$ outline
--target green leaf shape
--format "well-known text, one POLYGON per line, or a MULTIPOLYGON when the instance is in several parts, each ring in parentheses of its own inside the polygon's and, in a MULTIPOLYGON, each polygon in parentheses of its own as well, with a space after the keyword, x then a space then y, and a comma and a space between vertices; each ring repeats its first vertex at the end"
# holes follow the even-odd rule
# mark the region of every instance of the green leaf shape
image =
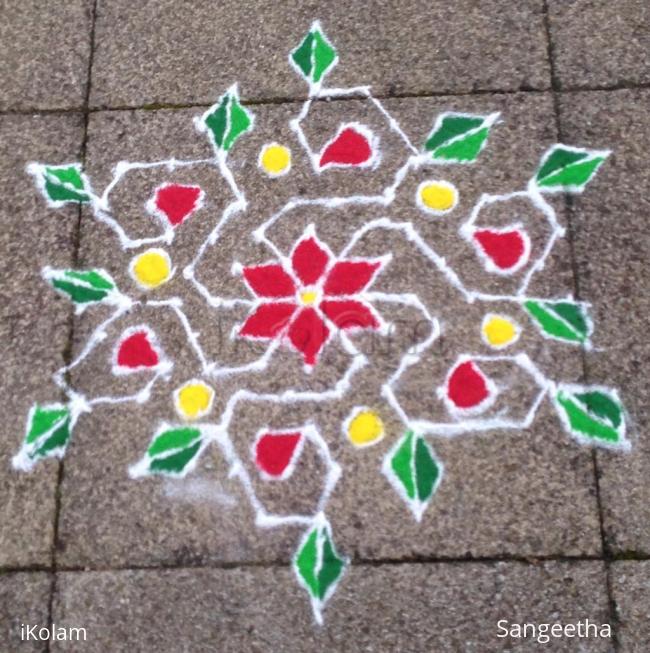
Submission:
POLYGON ((561 386, 555 397, 556 405, 561 416, 570 433, 579 438, 606 445, 626 445, 625 434, 624 408, 613 391, 601 388, 585 388, 573 386, 561 386))
POLYGON ((548 156, 540 167, 535 177, 539 181, 549 176, 559 170, 569 166, 583 159, 588 155, 584 152, 568 149, 556 146, 550 150, 548 156))
POLYGON ((69 410, 67 406, 61 405, 52 405, 45 407, 35 405, 30 413, 25 441, 26 443, 31 444, 40 437, 47 433, 64 421, 69 418, 69 410))
POLYGON ((199 428, 182 426, 169 428, 165 427, 154 436, 147 450, 142 471, 149 474, 164 474, 176 476, 184 474, 189 466, 195 459, 201 449, 202 441, 202 434, 199 428))
POLYGON ((420 501, 424 502, 428 501, 433 494, 439 477, 440 471, 430 448, 423 438, 419 437, 415 443, 415 458, 414 463, 418 497, 420 501))
POLYGON ((415 483, 413 477, 411 462, 412 460, 413 440, 414 436, 413 432, 408 432, 404 437, 398 447, 391 459, 391 467, 396 476, 402 484, 408 498, 415 499, 415 483))
POLYGON ((153 458, 162 454, 168 454, 179 449, 185 449, 201 437, 201 430, 191 427, 180 427, 162 431, 157 434, 152 441, 147 451, 148 455, 153 458))
POLYGON ((83 305, 102 302, 116 291, 116 284, 108 273, 104 270, 94 269, 84 271, 68 270, 70 269, 56 270, 46 268, 43 275, 55 289, 68 296, 74 303, 83 305))
POLYGON ((296 571, 305 583, 311 595, 315 597, 319 595, 319 589, 316 571, 318 554, 318 537, 319 535, 318 528, 314 528, 310 533, 296 554, 294 561, 296 571))
POLYGON ((426 151, 431 153, 433 159, 441 162, 458 163, 470 163, 476 160, 486 143, 491 127, 496 121, 498 114, 492 114, 485 116, 448 112, 440 115, 426 141, 424 147, 426 151))
POLYGON ((451 143, 438 147, 433 154, 433 157, 437 159, 457 162, 462 163, 476 160, 489 134, 489 128, 483 128, 451 143))
POLYGON ((67 275, 71 278, 84 282, 98 289, 110 290, 114 290, 116 287, 115 283, 108 273, 104 270, 92 269, 87 271, 71 270, 67 270, 67 275))
POLYGON ((40 442, 38 448, 31 454, 32 458, 41 458, 46 457, 56 450, 66 447, 71 435, 70 424, 69 417, 59 426, 51 432, 47 438, 40 442))
POLYGON ((44 191, 47 197, 52 201, 57 203, 72 202, 90 202, 89 188, 88 190, 81 173, 81 165, 77 163, 60 166, 44 166, 40 167, 40 174, 42 174, 44 191))
POLYGON ((230 127, 223 146, 226 151, 230 150, 238 138, 252 127, 252 120, 251 115, 240 103, 237 97, 231 99, 230 108, 230 127))
POLYGON ((527 300, 523 305, 526 310, 542 333, 553 339, 565 342, 583 344, 588 341, 592 331, 592 324, 583 304, 567 301, 549 301, 527 300))
POLYGON ((315 84, 319 83, 330 70, 336 65, 338 58, 336 50, 321 29, 319 24, 315 23, 297 48, 290 53, 290 59, 296 67, 309 82, 315 84))
POLYGON ((204 114, 201 120, 204 126, 208 129, 215 146, 223 151, 228 152, 240 137, 253 128, 253 116, 240 102, 236 87, 232 87, 221 97, 219 101, 204 114))
POLYGON ((431 448, 424 438, 417 435, 412 431, 407 431, 389 453, 384 464, 384 471, 397 489, 403 492, 406 500, 418 519, 436 490, 441 478, 442 467, 435 457, 431 448))
POLYGON ((582 191, 609 155, 609 151, 601 151, 578 148, 558 144, 552 147, 543 157, 534 179, 541 191, 552 192, 565 191, 578 193, 582 191))
POLYGON ((591 392, 580 393, 575 395, 575 399, 579 401, 589 412, 603 420, 608 421, 613 427, 618 428, 622 421, 622 408, 618 402, 614 401, 611 397, 604 393, 599 391, 589 391, 591 392))
POLYGON ((312 597, 322 602, 326 600, 331 591, 342 575, 347 563, 337 552, 332 541, 329 524, 319 524, 308 533, 294 557, 294 569, 312 597))
POLYGON ((45 172, 51 179, 53 176, 58 183, 70 186, 77 190, 83 190, 83 181, 80 175, 80 169, 73 165, 65 167, 47 167, 46 165, 45 172))
POLYGON ((30 411, 28 418, 25 436, 23 445, 16 459, 21 462, 15 466, 28 468, 32 462, 51 456, 61 456, 64 452, 71 435, 71 414, 68 406, 60 404, 54 404, 43 406, 35 404, 30 411))
POLYGON ((230 101, 229 97, 225 97, 220 102, 212 111, 204 116, 204 122, 207 128, 211 131, 213 139, 217 146, 222 147, 224 140, 224 134, 226 130, 228 116, 227 106, 230 101))
POLYGON ((150 463, 149 468, 151 473, 156 473, 174 475, 179 475, 184 473, 186 468, 198 453, 201 446, 200 440, 193 445, 168 456, 152 459, 150 463))
POLYGON ((433 130, 429 136, 425 144, 426 151, 433 151, 440 146, 467 132, 480 127, 483 123, 483 117, 474 116, 467 116, 451 113, 453 114, 444 114, 438 127, 433 130))

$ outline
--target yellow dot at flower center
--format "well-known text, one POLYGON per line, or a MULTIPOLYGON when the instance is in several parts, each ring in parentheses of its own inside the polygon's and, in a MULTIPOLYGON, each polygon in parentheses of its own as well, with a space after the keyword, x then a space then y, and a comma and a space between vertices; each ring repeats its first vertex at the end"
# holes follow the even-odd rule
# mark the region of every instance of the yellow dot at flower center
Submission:
POLYGON ((131 272, 136 281, 146 288, 154 288, 164 283, 170 278, 171 270, 171 262, 169 257, 164 250, 156 249, 151 249, 144 252, 133 259, 131 266, 131 272))
POLYGON ((486 340, 490 345, 497 348, 506 346, 516 339, 518 332, 517 326, 510 320, 501 316, 491 316, 483 323, 483 333, 486 340))
POLYGON ((419 189, 419 197, 423 206, 433 212, 443 213, 452 209, 456 204, 458 200, 458 193, 455 187, 451 184, 447 182, 431 181, 421 185, 419 189))
POLYGON ((300 293, 300 300, 303 305, 313 305, 316 301, 318 297, 318 292, 314 290, 305 290, 300 293))
POLYGON ((381 439, 384 434, 384 426, 382 421, 378 415, 374 412, 369 410, 362 410, 355 415, 350 421, 348 425, 347 434, 350 441, 354 446, 361 447, 373 444, 381 439))
POLYGON ((181 415, 187 419, 195 419, 204 415, 210 410, 214 395, 213 389, 209 386, 201 382, 191 382, 181 387, 177 392, 177 409, 181 415))
POLYGON ((260 157, 260 164, 263 170, 270 176, 278 176, 288 172, 291 164, 291 151, 285 146, 274 143, 263 147, 260 157))

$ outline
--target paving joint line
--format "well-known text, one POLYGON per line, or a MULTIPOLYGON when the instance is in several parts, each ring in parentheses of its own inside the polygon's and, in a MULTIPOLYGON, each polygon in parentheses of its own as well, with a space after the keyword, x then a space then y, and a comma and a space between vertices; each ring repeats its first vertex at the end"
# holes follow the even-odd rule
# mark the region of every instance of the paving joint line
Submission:
MULTIPOLYGON (((614 555, 609 544, 604 519, 604 513, 600 479, 602 475, 598 457, 597 449, 592 449, 591 453, 599 527, 601 541, 602 557, 605 567, 605 578, 610 624, 612 628, 612 644, 614 653, 619 651, 618 633, 620 622, 615 598, 613 597, 611 570, 612 562, 617 559, 614 555)), ((567 196, 566 201, 568 230, 567 235, 572 261, 572 268, 575 261, 574 277, 575 287, 575 295, 577 300, 581 300, 581 291, 579 269, 575 255, 575 227, 574 223, 575 211, 575 205, 572 197, 567 196)), ((581 349, 582 378, 585 383, 589 382, 590 376, 589 363, 586 350, 581 349)))
MULTIPOLYGON (((437 92, 433 91, 411 92, 396 94, 377 94, 373 97, 381 100, 417 99, 455 97, 466 97, 490 95, 506 95, 554 93, 560 95, 578 93, 601 92, 615 92, 623 90, 650 90, 650 83, 629 83, 625 82, 609 85, 581 86, 561 86, 558 80, 556 88, 482 89, 437 92)), ((192 102, 182 103, 160 102, 151 102, 140 105, 79 106, 52 108, 29 108, 0 110, 0 116, 27 115, 52 115, 130 111, 156 111, 163 110, 206 109, 214 104, 209 102, 192 102)), ((253 98, 241 101, 244 106, 254 106, 299 104, 305 101, 306 97, 279 97, 253 98)), ((346 102, 364 99, 360 96, 331 98, 316 98, 315 101, 330 102, 346 102)))
MULTIPOLYGON (((55 494, 55 503, 51 562, 52 580, 48 604, 48 620, 51 628, 54 624, 54 618, 53 611, 55 598, 58 590, 57 577, 58 566, 57 553, 59 546, 59 529, 62 495, 62 485, 65 473, 64 461, 60 459, 58 464, 55 494)), ((90 49, 88 58, 86 84, 84 99, 83 126, 83 135, 80 150, 82 165, 85 169, 88 137, 89 114, 88 110, 90 99, 92 70, 95 50, 95 31, 97 8, 97 0, 93 0, 91 8, 91 18, 89 38, 90 49)), ((78 268, 83 208, 79 203, 76 223, 73 228, 72 241, 71 263, 73 268, 78 268)), ((69 365, 72 359, 73 351, 75 319, 75 313, 72 308, 69 313, 67 342, 62 354, 64 364, 69 365)), ((45 649, 46 653, 50 653, 50 641, 48 638, 45 649)))
MULTIPOLYGON (((352 557, 351 562, 356 567, 360 566, 371 567, 396 566, 408 564, 421 565, 499 564, 504 563, 521 564, 533 566, 551 562, 574 564, 586 562, 605 562, 604 556, 595 554, 584 554, 570 555, 564 554, 530 555, 532 556, 503 554, 488 556, 421 556, 397 558, 381 558, 373 559, 352 557)), ((162 563, 107 566, 75 565, 59 565, 54 569, 41 565, 21 566, 0 568, 0 574, 46 572, 55 573, 94 573, 140 571, 207 570, 264 569, 286 569, 288 560, 279 560, 265 561, 253 560, 215 563, 201 562, 180 564, 162 563)), ((650 554, 638 554, 634 560, 650 561, 650 554)), ((615 560, 629 560, 629 554, 621 554, 620 558, 615 556, 615 560)))
MULTIPOLYGON (((600 481, 601 474, 596 450, 592 449, 591 455, 601 546, 605 575, 605 588, 607 600, 607 607, 612 633, 612 649, 615 653, 619 651, 618 631, 619 627, 618 613, 612 590, 611 571, 612 553, 608 545, 604 520, 600 481)), ((559 142, 565 142, 565 137, 562 122, 560 99, 562 91, 562 86, 557 74, 555 48, 550 21, 548 0, 543 0, 544 21, 547 43, 547 53, 550 69, 552 94, 557 133, 559 142)), ((579 301, 581 297, 581 287, 580 272, 575 249, 575 218, 573 197, 565 193, 564 202, 567 225, 567 239, 570 256, 575 298, 579 301)), ((581 354, 582 379, 586 384, 590 376, 586 350, 582 347, 581 354)))

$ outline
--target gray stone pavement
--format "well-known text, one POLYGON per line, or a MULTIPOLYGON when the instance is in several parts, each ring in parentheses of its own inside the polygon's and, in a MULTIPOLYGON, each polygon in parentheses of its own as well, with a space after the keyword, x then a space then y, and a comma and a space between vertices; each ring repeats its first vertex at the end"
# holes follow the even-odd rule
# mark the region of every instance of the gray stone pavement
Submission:
MULTIPOLYGON (((491 651, 544 649, 540 642, 496 638, 496 622, 611 622, 612 640, 555 640, 552 650, 647 651, 648 642, 650 527, 650 448, 646 445, 649 347, 645 331, 650 310, 644 272, 650 251, 647 225, 650 185, 646 162, 650 139, 647 117, 650 13, 644 2, 547 1, 321 3, 193 2, 91 0, 54 5, 4 2, 0 31, 0 176, 2 340, 5 362, 1 383, 6 403, 0 466, 0 650, 17 651, 491 651), (392 439, 358 452, 340 440, 340 423, 356 400, 321 417, 326 437, 345 472, 329 507, 336 545, 353 563, 326 609, 326 626, 315 629, 306 597, 287 565, 302 532, 294 527, 259 531, 239 485, 225 477, 226 465, 218 454, 205 455, 192 477, 180 483, 158 479, 131 481, 125 471, 141 454, 158 419, 174 420, 169 390, 196 373, 178 324, 168 316, 156 324, 164 347, 179 354, 174 377, 145 406, 107 409, 82 417, 62 466, 49 459, 27 476, 11 471, 9 461, 22 439, 25 414, 33 400, 56 400, 49 375, 81 347, 101 312, 73 318, 66 301, 47 290, 40 276, 41 265, 105 266, 125 288, 130 255, 119 251, 109 231, 73 207, 49 211, 23 169, 28 161, 82 161, 99 189, 119 159, 210 156, 210 149, 191 121, 235 80, 257 118, 256 130, 237 144, 230 159, 234 174, 251 200, 249 215, 224 237, 228 257, 215 250, 198 270, 213 293, 237 291, 229 272, 233 252, 243 262, 265 260, 242 236, 294 194, 342 194, 358 191, 341 172, 316 185, 294 142, 294 168, 286 182, 264 179, 257 169, 257 152, 265 141, 289 142, 287 120, 298 112, 306 86, 287 65, 287 54, 317 17, 342 57, 328 81, 333 85, 369 84, 419 144, 440 111, 503 112, 476 167, 448 170, 470 208, 480 193, 522 189, 546 147, 557 141, 615 151, 583 196, 553 202, 570 231, 532 287, 540 296, 576 293, 593 306, 596 350, 585 355, 526 335, 522 342, 547 374, 619 387, 629 413, 633 451, 624 455, 581 448, 561 431, 548 404, 527 431, 492 433, 433 443, 447 475, 419 525, 415 523, 377 468, 392 439), (20 642, 20 623, 83 625, 89 633, 85 644, 20 642)), ((458 352, 474 345, 482 311, 462 303, 439 281, 430 279, 420 293, 454 329, 408 385, 414 410, 424 406, 423 380, 447 368, 458 352)), ((333 101, 316 106, 309 137, 322 143, 341 120, 379 121, 367 101, 333 101)), ((309 220, 336 249, 349 229, 375 215, 359 209, 343 224, 325 213, 300 214, 276 235, 286 249, 309 220)), ((310 459, 284 495, 260 486, 270 507, 305 509, 318 493, 319 461, 310 459)), ((418 261, 402 242, 365 242, 364 256, 394 250, 386 288, 418 284, 418 261)), ((468 282, 478 279, 457 246, 456 224, 440 222, 419 225, 449 260, 465 267, 468 282)), ((245 447, 262 423, 287 420, 287 412, 238 413, 235 424, 245 447)), ((251 352, 229 351, 198 303, 197 326, 209 349, 239 361, 251 352)), ((174 262, 181 269, 203 238, 206 222, 194 221, 175 245, 174 262)), ((103 387, 107 352, 101 349, 72 379, 82 387, 103 387)), ((129 211, 148 179, 125 183, 124 221, 133 230, 146 229, 141 216, 129 211)), ((196 173, 214 201, 206 210, 219 211, 229 192, 210 169, 196 173)), ((388 371, 409 343, 408 334, 397 332, 395 353, 377 353, 376 363, 388 371)), ((260 383, 302 374, 287 355, 260 383)), ((402 213, 421 178, 408 178, 394 208, 402 213)), ((379 406, 375 380, 369 375, 361 384, 364 402, 379 406)), ((403 161, 400 142, 386 141, 384 164, 403 161)), ((314 383, 325 383, 342 363, 336 351, 314 383)), ((390 437, 399 435, 396 415, 384 415, 390 437)), ((168 286, 185 294, 179 274, 168 286)), ((246 314, 228 316, 227 329, 246 314)), ((523 383, 515 400, 526 400, 523 383)))
MULTIPOLYGON (((503 652, 506 640, 497 638, 493 625, 507 614, 509 620, 543 620, 552 615, 560 620, 573 621, 588 613, 596 620, 606 620, 609 608, 604 585, 604 570, 601 562, 547 562, 536 565, 499 562, 493 564, 477 563, 354 566, 336 605, 332 604, 325 626, 315 631, 309 615, 302 610, 302 591, 293 584, 290 571, 282 568, 192 569, 73 573, 60 573, 53 612, 56 623, 67 625, 85 620, 94 638, 81 650, 96 651, 220 651, 231 653, 242 651, 434 651, 503 652)), ((610 651, 609 639, 593 639, 589 652, 610 651)), ((576 651, 571 639, 553 645, 553 651, 576 651)), ((54 643, 53 651, 77 650, 74 645, 54 643)), ((539 651, 540 644, 528 642, 516 650, 539 651)))
POLYGON ((647 649, 647 643, 650 639, 650 631, 648 627, 648 608, 650 581, 648 561, 620 561, 614 563, 611 568, 612 593, 620 620, 619 633, 620 651, 640 653, 647 649))
POLYGON ((650 525, 649 496, 647 482, 650 460, 647 440, 642 436, 649 417, 647 399, 650 389, 648 378, 642 371, 650 361, 647 339, 639 335, 650 309, 650 301, 644 285, 644 271, 650 252, 650 244, 645 216, 650 215, 650 178, 640 174, 650 141, 645 119, 638 112, 638 107, 646 105, 650 99, 649 91, 620 90, 612 93, 576 93, 563 96, 560 102, 560 114, 567 139, 600 141, 615 150, 610 167, 603 171, 603 183, 590 195, 584 194, 574 205, 575 248, 581 296, 592 298, 600 345, 604 350, 588 360, 587 373, 590 380, 606 373, 613 383, 628 388, 627 405, 636 428, 636 439, 633 451, 624 461, 598 455, 605 545, 612 553, 629 554, 650 552, 650 525))
POLYGON ((51 5, 38 0, 28 0, 22 1, 4 0, 0 6, 2 17, 0 24, 0 110, 45 110, 71 108, 81 109, 87 91, 93 5, 92 0, 70 0, 53 9, 51 5))
POLYGON ((25 567, 51 564, 57 489, 57 464, 50 460, 38 475, 21 475, 9 472, 12 452, 21 442, 25 416, 36 394, 41 393, 43 374, 49 376, 62 364, 70 333, 70 311, 64 300, 45 297, 42 292, 41 260, 52 257, 53 265, 66 266, 72 261, 78 212, 74 210, 53 218, 46 206, 34 196, 32 181, 24 172, 25 162, 40 156, 68 159, 78 157, 83 139, 83 117, 77 114, 32 116, 8 115, 0 116, 0 136, 3 146, 3 155, 0 164, 0 189, 5 200, 0 211, 3 227, 1 268, 3 283, 0 291, 2 320, 1 327, 4 362, 0 385, 9 409, 2 428, 3 440, 9 445, 0 451, 3 498, 0 520, 0 565, 10 567, 25 567))
POLYGON ((2 640, 3 650, 12 651, 25 651, 37 653, 44 653, 47 649, 47 643, 35 640, 27 641, 21 634, 24 624, 49 624, 50 616, 50 596, 53 590, 52 574, 41 572, 5 572, 0 577, 0 616, 3 627, 2 640))
POLYGON ((599 87, 647 85, 650 81, 650 7, 642 0, 623 0, 613 3, 590 0, 579 0, 568 2, 561 0, 548 0, 549 20, 555 57, 554 62, 555 77, 560 88, 590 88, 599 87))
POLYGON ((188 4, 165 0, 137 3, 123 1, 99 2, 96 23, 97 50, 94 59, 90 106, 140 106, 151 103, 211 103, 217 89, 227 87, 235 78, 240 82, 244 98, 258 100, 304 96, 306 87, 297 76, 286 76, 287 43, 299 43, 307 27, 317 16, 345 58, 345 65, 332 72, 327 83, 337 86, 355 86, 361 83, 371 83, 376 94, 422 94, 493 89, 548 88, 550 83, 541 1, 523 0, 504 13, 500 0, 489 0, 478 5, 470 0, 457 0, 452 10, 446 4, 415 0, 385 3, 354 0, 343 7, 338 1, 269 4, 231 0, 219 3, 199 2, 188 4), (148 31, 155 13, 155 33, 144 39, 140 36, 148 31))

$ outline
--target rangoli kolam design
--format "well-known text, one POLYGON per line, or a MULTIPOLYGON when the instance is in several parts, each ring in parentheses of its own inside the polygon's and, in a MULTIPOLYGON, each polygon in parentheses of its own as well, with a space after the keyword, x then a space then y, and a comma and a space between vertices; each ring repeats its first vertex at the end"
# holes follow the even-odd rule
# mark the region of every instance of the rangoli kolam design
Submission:
POLYGON ((365 333, 381 340, 392 335, 396 310, 412 310, 427 327, 387 374, 380 368, 380 393, 374 405, 358 404, 341 421, 338 436, 359 455, 372 455, 375 444, 389 438, 388 452, 376 464, 418 522, 444 479, 444 465, 434 451, 435 440, 490 430, 527 429, 543 401, 551 402, 566 433, 581 444, 627 451, 626 414, 615 388, 567 383, 547 376, 521 343, 527 332, 577 348, 590 349, 593 327, 588 305, 571 297, 537 297, 527 291, 565 231, 549 201, 551 193, 582 193, 610 153, 556 143, 542 155, 526 187, 507 194, 477 196, 456 231, 457 245, 480 273, 469 278, 423 231, 422 225, 441 223, 462 209, 463 188, 451 181, 449 170, 477 164, 500 120, 498 114, 440 113, 415 143, 368 87, 327 88, 323 80, 338 62, 338 54, 317 21, 289 56, 289 63, 308 84, 309 96, 289 125, 295 142, 280 142, 272 133, 255 160, 261 173, 280 185, 290 178, 298 149, 316 178, 336 174, 373 176, 384 165, 383 134, 357 117, 341 123, 326 142, 316 146, 304 126, 323 99, 359 98, 369 105, 405 154, 389 185, 374 192, 311 198, 293 196, 249 233, 240 234, 265 251, 264 262, 229 259, 240 294, 227 298, 212 293, 200 272, 202 262, 217 248, 221 259, 230 257, 222 233, 246 217, 250 202, 229 165, 229 152, 256 126, 253 112, 241 104, 236 84, 195 121, 197 130, 210 140, 215 156, 203 160, 119 161, 104 192, 97 193, 79 163, 28 165, 38 188, 52 209, 80 202, 115 235, 115 245, 127 254, 131 288, 119 287, 107 269, 42 269, 44 281, 75 304, 77 314, 104 306, 108 316, 95 327, 77 356, 54 374, 52 396, 65 396, 64 402, 41 397, 29 412, 23 444, 12 460, 15 468, 29 472, 42 458, 63 457, 86 413, 111 405, 148 402, 154 385, 170 383, 176 353, 164 345, 155 317, 164 314, 178 322, 196 362, 194 373, 168 392, 177 419, 151 426, 152 437, 139 460, 124 462, 132 479, 157 475, 180 478, 192 473, 207 448, 216 448, 229 466, 229 476, 241 483, 262 528, 298 525, 305 531, 292 557, 296 577, 309 596, 316 623, 322 623, 324 609, 350 562, 337 547, 328 516, 328 500, 345 470, 335 459, 319 425, 319 412, 358 393, 357 378, 374 362, 358 342, 365 333), (455 297, 482 315, 475 325, 473 349, 458 352, 444 373, 432 376, 424 365, 442 336, 451 330, 416 287, 393 292, 387 287, 393 254, 388 247, 372 257, 356 251, 367 238, 384 234, 384 243, 404 241, 419 254, 421 283, 436 275, 455 297), (194 291, 206 311, 215 313, 236 308, 244 316, 228 337, 256 344, 264 353, 245 364, 230 364, 205 351, 186 300, 164 294, 178 277, 194 291), (274 514, 257 495, 256 483, 283 484, 298 470, 309 449, 325 469, 321 495, 313 512, 274 514), (373 217, 355 226, 342 249, 330 241, 317 219, 299 228, 290 248, 279 245, 275 234, 301 223, 293 217, 302 210, 328 211, 342 220, 356 207, 377 209, 373 217), (92 395, 71 383, 71 372, 111 337, 107 374, 136 384, 128 394, 92 395), (150 170, 164 180, 141 197, 137 208, 160 232, 153 236, 129 235, 115 207, 128 176, 150 170), (232 425, 236 410, 256 404, 314 407, 312 418, 274 426, 261 424, 241 448, 232 425), (260 393, 251 387, 278 358, 297 360, 304 387, 289 386, 260 393), (188 265, 176 268, 174 245, 179 234, 197 220, 213 220, 188 265), (206 213, 214 199, 191 174, 208 167, 233 195, 223 211, 206 213), (333 384, 309 385, 328 351, 337 348, 350 362, 333 384), (429 398, 428 408, 416 411, 400 391, 413 372, 429 398), (526 381, 532 389, 515 407, 506 378, 526 381), (123 326, 125 317, 145 307, 150 318, 123 326), (509 284, 510 292, 492 292, 494 280, 509 284), (401 422, 401 432, 388 427, 389 412, 401 422), (409 203, 410 213, 392 211, 398 201, 409 203), (417 173, 423 180, 413 190, 408 182, 417 173), (544 228, 543 242, 532 232, 544 228))

